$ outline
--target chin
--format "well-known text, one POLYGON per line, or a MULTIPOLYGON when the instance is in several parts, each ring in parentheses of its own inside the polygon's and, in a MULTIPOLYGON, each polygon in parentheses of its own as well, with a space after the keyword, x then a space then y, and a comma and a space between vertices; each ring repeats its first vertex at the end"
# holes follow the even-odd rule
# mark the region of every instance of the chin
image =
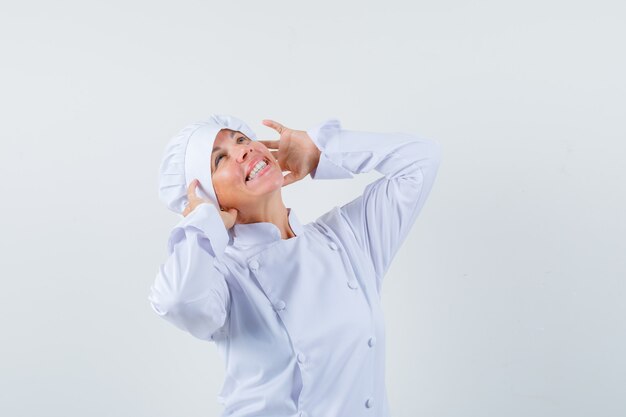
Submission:
POLYGON ((269 172, 261 178, 259 178, 259 182, 255 184, 249 186, 252 192, 257 195, 265 194, 276 190, 282 188, 284 182, 284 178, 281 172, 274 170, 271 172, 269 172))
POLYGON ((261 186, 254 190, 254 195, 260 197, 266 195, 271 194, 277 191, 280 191, 284 182, 284 179, 273 179, 272 181, 268 181, 261 186))

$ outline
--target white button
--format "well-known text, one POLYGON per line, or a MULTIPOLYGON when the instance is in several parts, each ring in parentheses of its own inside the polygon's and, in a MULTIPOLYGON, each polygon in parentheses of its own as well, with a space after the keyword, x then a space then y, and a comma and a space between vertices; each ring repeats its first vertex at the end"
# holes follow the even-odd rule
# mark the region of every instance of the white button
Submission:
POLYGON ((333 250, 337 250, 338 248, 338 247, 334 242, 330 242, 329 245, 329 247, 333 250))
POLYGON ((249 263, 250 268, 253 270, 257 270, 259 266, 259 265, 258 261, 254 260, 251 260, 249 263))
POLYGON ((278 300, 274 305, 277 310, 281 310, 285 309, 286 305, 286 303, 282 300, 278 300))
POLYGON ((369 408, 373 407, 373 400, 372 398, 368 398, 366 401, 365 405, 368 409, 369 408))
POLYGON ((374 346, 376 342, 376 338, 375 337, 371 337, 368 341, 368 345, 371 347, 373 347, 374 346))
POLYGON ((348 281, 347 283, 349 287, 349 288, 353 289, 357 289, 358 287, 357 283, 353 281, 348 281))
POLYGON ((302 353, 298 353, 297 358, 298 362, 302 364, 303 363, 304 363, 306 359, 306 355, 305 355, 302 353))
POLYGON ((299 417, 307 417, 307 413, 303 411, 302 410, 299 414, 299 417))

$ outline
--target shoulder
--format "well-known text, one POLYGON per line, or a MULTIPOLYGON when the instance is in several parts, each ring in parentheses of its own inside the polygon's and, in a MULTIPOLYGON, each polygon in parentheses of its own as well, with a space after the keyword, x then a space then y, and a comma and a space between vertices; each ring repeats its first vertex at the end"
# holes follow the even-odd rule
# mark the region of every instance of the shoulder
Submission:
POLYGON ((362 248, 362 242, 359 241, 358 236, 355 230, 356 225, 354 225, 346 214, 344 207, 335 206, 334 208, 320 216, 313 222, 312 221, 311 226, 328 236, 333 240, 337 240, 342 246, 348 245, 352 247, 357 246, 362 248))

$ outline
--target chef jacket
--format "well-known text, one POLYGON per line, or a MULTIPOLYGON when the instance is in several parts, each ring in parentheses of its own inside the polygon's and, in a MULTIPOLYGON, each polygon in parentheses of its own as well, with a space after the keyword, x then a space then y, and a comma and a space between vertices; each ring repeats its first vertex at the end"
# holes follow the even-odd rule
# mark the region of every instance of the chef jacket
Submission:
POLYGON ((309 224, 302 225, 292 207, 288 209, 288 220, 295 237, 282 240, 278 227, 269 222, 237 224, 228 232, 214 204, 200 204, 174 227, 168 239, 166 261, 160 267, 148 298, 154 311, 179 328, 200 339, 214 342, 225 363, 225 379, 218 399, 224 406, 222 417, 266 416, 271 417, 388 417, 389 409, 385 385, 385 330, 381 305, 381 285, 392 260, 423 206, 432 187, 440 161, 441 147, 438 142, 403 133, 374 133, 344 130, 338 120, 330 120, 306 132, 321 151, 318 167, 310 174, 313 179, 340 179, 375 170, 384 175, 369 184, 359 197, 340 207, 336 207, 309 224))

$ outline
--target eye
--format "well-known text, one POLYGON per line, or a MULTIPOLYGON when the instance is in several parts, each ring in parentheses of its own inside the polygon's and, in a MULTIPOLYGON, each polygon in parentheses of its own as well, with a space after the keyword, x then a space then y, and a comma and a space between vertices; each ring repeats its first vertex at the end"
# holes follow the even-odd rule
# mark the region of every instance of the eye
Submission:
MULTIPOLYGON (((237 143, 241 143, 248 140, 249 139, 244 136, 241 136, 237 138, 237 143)), ((221 154, 217 156, 215 160, 215 167, 217 168, 219 160, 225 155, 221 154)))

